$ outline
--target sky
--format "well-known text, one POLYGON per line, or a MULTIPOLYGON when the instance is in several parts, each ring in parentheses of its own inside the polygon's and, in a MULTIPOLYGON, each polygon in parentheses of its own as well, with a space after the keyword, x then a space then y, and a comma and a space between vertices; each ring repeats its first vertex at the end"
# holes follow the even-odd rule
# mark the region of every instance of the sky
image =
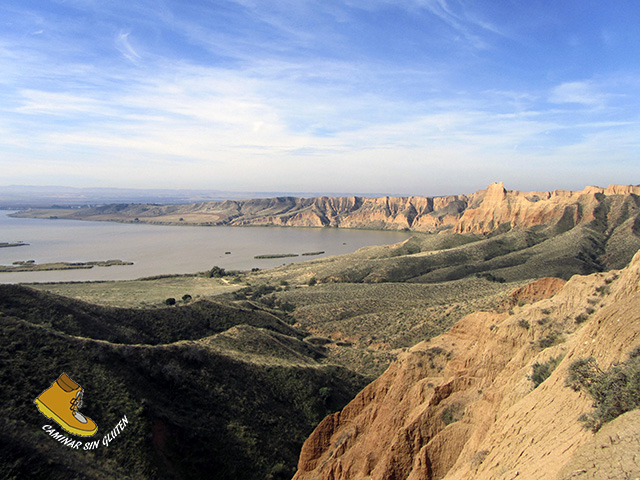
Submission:
POLYGON ((495 181, 503 181, 506 188, 524 191, 583 188, 588 185, 640 184, 640 3, 636 0, 51 0, 21 0, 0 2, 0 185, 60 185, 82 187, 162 188, 417 195, 471 193, 495 181))

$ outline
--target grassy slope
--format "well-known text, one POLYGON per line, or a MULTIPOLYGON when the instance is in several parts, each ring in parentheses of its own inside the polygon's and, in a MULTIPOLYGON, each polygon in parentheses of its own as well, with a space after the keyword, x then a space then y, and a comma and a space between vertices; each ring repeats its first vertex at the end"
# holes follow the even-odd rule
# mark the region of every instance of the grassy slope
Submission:
POLYGON ((271 314, 228 306, 204 300, 186 306, 147 310, 139 309, 124 309, 94 305, 12 285, 0 285, 0 308, 7 315, 13 315, 27 319, 33 323, 49 326, 63 333, 118 343, 133 343, 156 344, 206 337, 225 330, 239 324, 245 324, 268 329, 288 335, 299 336, 296 331, 271 314))
POLYGON ((146 279, 115 281, 86 282, 36 284, 34 287, 100 305, 133 308, 146 308, 164 305, 164 301, 168 298, 175 298, 179 303, 184 295, 189 295, 194 299, 220 294, 239 289, 239 286, 227 284, 224 280, 197 275, 178 275, 174 276, 163 276, 146 279))
MULTIPOLYGON (((607 200, 598 211, 596 221, 576 226, 569 220, 545 227, 497 232, 488 236, 449 234, 417 234, 403 243, 390 246, 367 247, 351 254, 313 260, 268 270, 235 275, 231 280, 236 291, 218 297, 228 302, 246 299, 276 307, 286 305, 294 308, 293 319, 310 334, 328 338, 327 353, 330 359, 365 374, 379 375, 397 354, 397 350, 443 332, 462 316, 475 310, 495 308, 508 292, 535 278, 550 276, 567 279, 574 274, 585 274, 625 265, 640 246, 640 209, 633 198, 607 200), (313 278, 318 282, 314 287, 306 287, 313 278), (266 285, 275 290, 261 293, 266 285), (237 289, 248 286, 248 290, 237 289)), ((137 302, 158 303, 158 292, 166 293, 165 279, 126 283, 52 285, 39 287, 93 301, 104 303, 135 297, 137 302)), ((172 291, 186 291, 203 278, 195 276, 172 278, 172 291)), ((210 289, 201 284, 199 291, 202 297, 220 295, 220 284, 210 289)))
MULTIPOLYGON (((94 319, 110 322, 109 311, 16 287, 2 290, 0 358, 3 387, 1 397, 4 413, 0 428, 0 469, 7 477, 88 478, 233 478, 244 479, 291 478, 301 444, 317 422, 329 412, 341 408, 367 381, 341 367, 320 365, 317 361, 323 354, 294 337, 263 328, 267 314, 256 312, 237 313, 234 322, 252 321, 255 326, 241 325, 211 336, 201 337, 200 326, 187 320, 198 316, 193 312, 185 316, 189 328, 183 331, 185 339, 175 343, 152 345, 117 344, 75 335, 100 334, 101 330, 87 324, 88 317, 76 316, 59 325, 60 313, 90 310, 94 319), (41 430, 42 425, 51 423, 39 414, 32 400, 62 373, 66 372, 85 389, 85 406, 80 410, 99 424, 99 440, 126 414, 131 424, 108 448, 101 447, 93 452, 77 452, 56 443, 41 430), (23 310, 15 305, 16 301, 26 306, 23 310)), ((148 336, 145 323, 150 318, 143 315, 130 317, 130 326, 122 331, 135 341, 137 321, 142 325, 140 336, 148 336)), ((180 324, 182 319, 171 317, 172 309, 151 311, 154 323, 180 324)), ((199 308, 212 308, 206 304, 191 310, 201 313, 199 308)), ((134 311, 128 311, 117 319, 121 321, 134 311)), ((187 311, 189 306, 172 311, 187 311)))
POLYGON ((626 265, 640 246, 640 220, 636 203, 629 200, 623 202, 607 202, 595 222, 574 227, 569 223, 493 234, 486 237, 473 235, 417 235, 399 245, 364 248, 353 254, 297 264, 245 276, 252 285, 290 283, 290 287, 260 299, 269 303, 295 305, 294 317, 298 323, 316 336, 327 337, 328 357, 360 372, 380 374, 397 353, 394 349, 406 347, 443 332, 464 315, 476 310, 496 308, 510 291, 534 279, 549 276, 567 279, 576 274, 586 274, 626 265), (320 283, 312 287, 303 286, 313 277, 320 283))
MULTIPOLYGON (((41 418, 28 402, 64 370, 87 388, 98 377, 110 395, 91 385, 96 396, 86 413, 104 424, 114 424, 124 410, 137 420, 122 448, 94 453, 99 460, 67 452, 53 462, 75 472, 93 472, 98 466, 142 476, 159 473, 181 476, 207 474, 216 478, 267 478, 290 473, 304 430, 351 396, 365 380, 343 369, 317 364, 323 352, 308 345, 313 341, 326 344, 324 352, 329 359, 368 374, 381 372, 399 349, 440 333, 469 311, 496 307, 514 287, 543 276, 565 277, 624 266, 640 245, 638 206, 635 202, 605 201, 596 221, 576 227, 561 222, 553 226, 502 232, 487 237, 464 235, 417 235, 400 245, 364 248, 352 254, 239 275, 236 280, 250 288, 220 297, 227 305, 202 301, 181 309, 131 310, 105 309, 29 293, 13 304, 4 301, 3 360, 10 368, 4 374, 6 402, 15 413, 2 420, 9 423, 2 431, 19 432, 8 438, 3 432, 5 466, 16 470, 43 467, 45 453, 60 452, 41 432, 31 435, 41 418), (251 310, 260 305, 284 309, 284 305, 294 306, 293 319, 312 336, 303 343, 274 316, 251 310), (122 345, 76 338, 69 335, 93 335, 122 345), (235 302, 246 307, 242 310, 228 305, 235 302), (158 343, 141 346, 129 345, 137 342, 158 343), (313 277, 319 284, 306 286, 313 277), (26 466, 30 453, 35 460, 26 466)), ((166 292, 159 280, 129 283, 122 290, 119 283, 42 286, 111 304, 128 296, 128 286, 136 286, 137 303, 166 292)), ((199 277, 176 277, 170 287, 180 292, 199 277)), ((218 286, 199 290, 203 296, 219 294, 218 286)))

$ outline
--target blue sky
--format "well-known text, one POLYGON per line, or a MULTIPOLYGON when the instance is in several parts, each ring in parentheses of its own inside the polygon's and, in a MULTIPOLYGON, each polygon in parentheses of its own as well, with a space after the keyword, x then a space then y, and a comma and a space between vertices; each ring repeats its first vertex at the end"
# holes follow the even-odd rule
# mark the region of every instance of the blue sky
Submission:
POLYGON ((640 184, 640 2, 620 0, 505 0, 495 1, 437 0, 23 0, 0 3, 0 185, 18 184, 150 188, 201 188, 242 191, 336 192, 435 195, 472 192, 494 181, 504 181, 506 188, 523 190, 580 189, 587 185, 640 184))

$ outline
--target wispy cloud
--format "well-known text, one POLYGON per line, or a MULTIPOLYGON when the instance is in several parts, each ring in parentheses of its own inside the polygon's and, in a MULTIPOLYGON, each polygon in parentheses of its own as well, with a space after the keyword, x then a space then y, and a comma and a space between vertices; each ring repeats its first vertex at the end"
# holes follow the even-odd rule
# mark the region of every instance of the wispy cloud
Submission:
POLYGON ((587 81, 577 81, 573 82, 567 82, 557 86, 552 91, 549 100, 554 103, 572 103, 593 106, 605 104, 606 99, 606 95, 598 92, 592 83, 587 81))
MULTIPOLYGON (((635 94, 640 86, 634 71, 599 74, 560 74, 507 76, 535 59, 532 55, 513 65, 499 56, 505 25, 496 23, 491 10, 458 0, 276 1, 239 0, 179 5, 171 0, 109 3, 75 0, 64 9, 79 9, 84 18, 100 17, 100 23, 86 24, 71 15, 10 13, 19 25, 13 35, 0 32, 0 169, 15 176, 37 170, 43 175, 80 174, 91 185, 129 182, 129 186, 171 186, 177 179, 193 186, 254 190, 268 182, 271 189, 343 190, 439 193, 443 181, 460 184, 454 191, 477 188, 500 177, 513 187, 526 189, 534 177, 553 184, 553 173, 574 168, 572 157, 592 166, 591 175, 604 158, 614 158, 630 179, 637 159, 640 103, 635 94), (404 31, 399 26, 400 20, 414 23, 404 31)), ((569 175, 564 182, 584 181, 569 175)), ((535 68, 547 67, 547 58, 535 68)))
POLYGON ((20 92, 22 100, 21 105, 15 111, 22 113, 41 115, 42 114, 68 116, 80 114, 89 114, 93 115, 105 113, 106 105, 102 102, 94 98, 64 93, 41 91, 28 89, 20 92))
POLYGON ((115 39, 115 46, 118 51, 126 58, 133 63, 137 63, 141 57, 132 46, 129 40, 130 32, 124 32, 120 31, 115 39))

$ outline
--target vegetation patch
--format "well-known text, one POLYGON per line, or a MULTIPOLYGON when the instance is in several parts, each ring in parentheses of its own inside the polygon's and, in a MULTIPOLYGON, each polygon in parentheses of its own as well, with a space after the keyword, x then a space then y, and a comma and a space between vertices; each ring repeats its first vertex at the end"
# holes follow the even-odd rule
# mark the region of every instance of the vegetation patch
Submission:
POLYGON ((273 259, 282 258, 293 257, 297 257, 300 255, 292 253, 287 253, 285 254, 263 254, 254 256, 254 259, 273 259))
POLYGON ((479 273, 475 275, 477 276, 475 277, 482 278, 483 278, 493 282, 504 283, 507 281, 502 277, 497 276, 491 273, 479 273))
MULTIPOLYGON (((115 311, 15 286, 0 286, 0 362, 4 381, 0 396, 5 415, 0 418, 0 469, 2 478, 84 478, 96 480, 111 478, 225 478, 241 480, 287 479, 293 476, 302 444, 322 417, 343 407, 368 381, 343 368, 316 363, 315 348, 287 335, 264 330, 266 317, 262 311, 245 312, 235 320, 244 325, 252 323, 257 327, 236 326, 219 335, 199 336, 192 306, 141 311, 115 311), (85 403, 81 411, 96 421, 104 433, 126 415, 131 425, 113 443, 90 453, 59 449, 42 431, 44 420, 31 401, 62 373, 66 372, 85 389, 85 403), (152 345, 143 340, 165 335, 162 330, 181 329, 185 320, 191 331, 179 343, 152 345), (137 345, 118 344, 94 338, 107 338, 115 330, 122 339, 127 336, 137 345), (98 328, 105 323, 106 327, 102 335, 98 328), (244 351, 234 350, 248 344, 244 351), (255 356, 260 362, 248 361, 255 356), (261 361, 268 356, 274 361, 261 361)), ((222 326, 234 310, 226 309, 218 319, 213 311, 202 311, 201 320, 222 326)))
POLYGON ((210 278, 221 278, 227 275, 227 273, 224 268, 218 267, 219 266, 214 266, 209 271, 207 276, 210 278))
POLYGON ((603 424, 609 422, 625 412, 636 409, 640 407, 640 345, 629 353, 628 360, 605 371, 601 369, 593 357, 577 360, 571 364, 565 385, 576 391, 585 391, 594 399, 593 406, 594 410, 590 413, 582 415, 579 419, 585 427, 595 432, 599 430, 603 424))
POLYGON ((445 425, 449 425, 460 420, 463 416, 465 407, 463 404, 457 402, 450 405, 445 408, 441 415, 441 419, 445 425))
POLYGON ((550 358, 547 362, 541 363, 537 362, 533 365, 532 369, 532 373, 530 379, 533 383, 533 388, 536 388, 548 378, 558 365, 564 356, 560 354, 560 356, 550 358))
POLYGON ((541 338, 537 342, 537 346, 541 349, 545 349, 563 342, 565 337, 560 333, 556 332, 551 332, 545 336, 541 338))

